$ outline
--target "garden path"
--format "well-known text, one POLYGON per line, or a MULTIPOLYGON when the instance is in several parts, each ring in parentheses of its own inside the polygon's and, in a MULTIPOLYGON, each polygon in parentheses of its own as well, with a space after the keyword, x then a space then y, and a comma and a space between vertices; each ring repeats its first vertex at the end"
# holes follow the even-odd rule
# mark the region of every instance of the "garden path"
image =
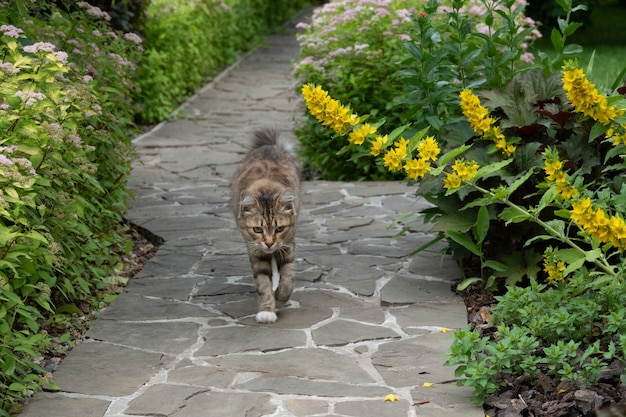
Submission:
POLYGON ((270 326, 255 323, 255 293, 245 249, 228 205, 229 182, 237 163, 243 157, 254 129, 265 126, 278 126, 285 135, 293 136, 294 109, 299 106, 290 75, 298 49, 293 26, 286 33, 268 37, 264 45, 246 55, 183 105, 180 118, 161 124, 135 141, 137 152, 131 187, 135 195, 126 217, 166 240, 157 253, 117 299, 95 321, 80 344, 64 360, 53 375, 60 392, 38 392, 21 417, 121 417, 140 416, 201 417, 410 416, 483 416, 482 409, 470 404, 471 389, 455 386, 453 369, 442 366, 452 333, 444 331, 466 325, 465 305, 450 289, 460 273, 452 261, 436 254, 437 247, 412 258, 406 255, 432 237, 426 228, 401 238, 391 238, 398 230, 388 227, 398 215, 425 207, 405 184, 396 182, 357 183, 308 181, 303 184, 303 206, 299 224, 296 287, 291 305, 279 312, 279 320, 270 326), (383 401, 389 393, 398 396, 397 402, 383 401))

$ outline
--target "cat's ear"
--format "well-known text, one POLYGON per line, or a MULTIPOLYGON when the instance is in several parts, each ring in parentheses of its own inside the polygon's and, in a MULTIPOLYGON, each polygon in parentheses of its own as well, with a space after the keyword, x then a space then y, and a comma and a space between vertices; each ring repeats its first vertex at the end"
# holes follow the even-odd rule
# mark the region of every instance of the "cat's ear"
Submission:
POLYGON ((239 211, 239 217, 243 217, 251 213, 255 205, 255 200, 253 196, 246 191, 242 191, 240 196, 239 211))
POLYGON ((295 205, 296 196, 291 188, 286 188, 282 193, 280 197, 281 209, 284 214, 293 215, 297 215, 295 205))

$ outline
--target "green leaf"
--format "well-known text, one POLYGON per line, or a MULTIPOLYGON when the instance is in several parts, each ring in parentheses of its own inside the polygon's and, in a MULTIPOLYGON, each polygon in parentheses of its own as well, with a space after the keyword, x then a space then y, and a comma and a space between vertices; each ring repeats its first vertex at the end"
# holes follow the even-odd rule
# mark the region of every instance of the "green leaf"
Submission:
POLYGON ((513 223, 519 223, 525 221, 532 220, 532 216, 530 214, 518 207, 505 207, 500 213, 498 217, 502 220, 506 222, 506 225, 513 223))
POLYGON ((483 267, 487 267, 499 272, 505 272, 508 268, 507 266, 499 262, 492 260, 488 260, 483 263, 483 267))
POLYGON ((477 220, 473 229, 474 231, 474 236, 478 244, 481 245, 487 235, 490 225, 490 218, 488 210, 486 206, 481 206, 478 212, 477 220))
POLYGON ((454 231, 447 231, 446 234, 449 238, 469 251, 478 256, 482 257, 482 250, 465 234, 454 231))
POLYGON ((482 281, 482 279, 478 277, 471 277, 473 278, 468 278, 463 280, 462 282, 457 285, 456 290, 460 292, 466 289, 471 285, 474 283, 482 281))
POLYGON ((561 33, 555 28, 553 28, 551 32, 551 41, 554 48, 558 53, 562 52, 564 48, 564 42, 561 33))
POLYGON ((474 178, 482 178, 501 170, 503 168, 511 163, 514 159, 509 159, 500 161, 490 164, 484 166, 480 168, 474 178))

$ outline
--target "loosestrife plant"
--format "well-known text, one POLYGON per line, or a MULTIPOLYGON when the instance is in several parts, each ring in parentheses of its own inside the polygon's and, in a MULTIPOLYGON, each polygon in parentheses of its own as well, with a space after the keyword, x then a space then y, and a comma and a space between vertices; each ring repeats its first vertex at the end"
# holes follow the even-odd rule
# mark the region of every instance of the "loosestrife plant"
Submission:
MULTIPOLYGON (((311 23, 299 25, 303 31, 298 37, 301 47, 301 59, 297 62, 295 73, 300 83, 324 85, 335 98, 349 102, 357 113, 384 116, 388 124, 397 126, 412 122, 408 134, 413 134, 429 125, 432 134, 441 133, 445 126, 459 119, 460 113, 455 103, 459 92, 466 87, 505 85, 519 71, 529 66, 533 59, 527 48, 530 43, 540 35, 535 22, 523 15, 525 2, 512 0, 500 1, 475 0, 467 1, 348 0, 330 2, 315 11, 311 23)), ((305 163, 327 178, 337 179, 356 178, 380 179, 400 176, 373 163, 370 155, 354 159, 351 166, 335 155, 342 148, 324 133, 314 119, 307 118, 298 129, 305 163)))
MULTIPOLYGON (((411 183, 421 181, 418 191, 436 206, 423 212, 439 234, 438 240, 445 238, 466 275, 458 289, 480 283, 487 291, 529 280, 535 283, 540 280, 552 285, 550 292, 583 293, 602 299, 610 289, 622 288, 626 265, 625 183, 623 178, 626 122, 626 100, 621 96, 603 97, 573 61, 563 66, 560 78, 544 76, 539 72, 525 74, 503 93, 491 94, 488 103, 501 103, 497 118, 469 88, 459 93, 461 109, 468 122, 457 129, 465 134, 464 139, 446 148, 425 129, 404 138, 409 126, 401 126, 388 133, 382 132, 383 122, 372 123, 369 115, 361 116, 332 98, 318 85, 304 85, 302 92, 310 113, 323 125, 332 128, 335 138, 348 137, 342 152, 357 158, 365 154, 374 155, 380 167, 404 175, 411 183), (529 96, 539 103, 523 103, 529 96), (524 127, 522 119, 531 124, 524 127)), ((597 384, 602 369, 624 354, 626 339, 612 340, 611 335, 624 334, 625 328, 620 324, 603 339, 593 338, 597 343, 593 349, 576 354, 587 334, 572 341, 568 348, 573 350, 567 373, 558 371, 548 358, 564 353, 565 346, 554 340, 554 347, 537 349, 541 342, 536 328, 517 328, 521 323, 506 324, 508 316, 496 313, 499 323, 494 343, 503 343, 513 336, 516 344, 523 339, 533 356, 525 360, 529 350, 520 350, 519 363, 507 359, 512 352, 504 351, 502 359, 498 357, 488 339, 466 329, 457 333, 449 364, 458 365, 457 374, 467 376, 463 383, 476 387, 475 399, 479 402, 499 388, 505 375, 522 374, 547 362, 546 370, 553 378, 573 381, 578 386, 597 384), (593 357, 593 367, 586 363, 593 357)), ((598 301, 601 314, 609 314, 614 306, 598 301)), ((547 288, 533 283, 534 290, 547 288)), ((508 292, 501 300, 509 300, 508 292)))

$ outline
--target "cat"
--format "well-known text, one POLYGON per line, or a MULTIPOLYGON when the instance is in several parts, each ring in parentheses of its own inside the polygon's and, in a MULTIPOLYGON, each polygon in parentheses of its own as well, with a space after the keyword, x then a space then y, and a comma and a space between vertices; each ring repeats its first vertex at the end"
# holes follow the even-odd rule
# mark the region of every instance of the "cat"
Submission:
POLYGON ((288 301, 293 291, 296 223, 299 208, 301 173, 298 161, 295 155, 293 144, 281 137, 276 129, 262 129, 254 132, 254 141, 248 153, 238 167, 231 185, 231 195, 233 208, 237 223, 246 245, 257 291, 258 309, 255 319, 260 323, 273 323, 277 320, 276 307, 280 307, 288 301))

